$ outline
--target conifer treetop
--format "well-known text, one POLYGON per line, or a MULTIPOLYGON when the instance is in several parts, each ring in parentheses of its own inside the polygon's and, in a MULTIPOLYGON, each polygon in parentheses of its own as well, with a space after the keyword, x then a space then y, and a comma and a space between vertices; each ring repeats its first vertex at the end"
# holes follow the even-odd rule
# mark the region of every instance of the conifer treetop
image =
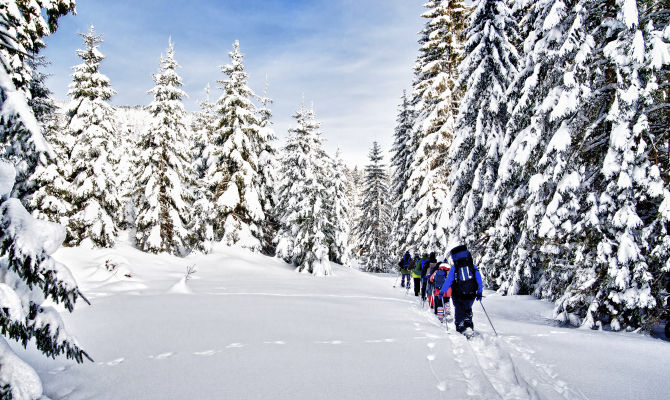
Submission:
POLYGON ((102 38, 102 34, 96 34, 93 25, 91 25, 88 33, 80 33, 83 39, 84 45, 84 49, 76 50, 77 54, 84 62, 74 67, 73 81, 69 86, 68 94, 74 100, 86 98, 90 100, 108 100, 117 92, 111 88, 109 77, 99 72, 101 61, 106 58, 98 49, 98 45, 103 42, 102 38))

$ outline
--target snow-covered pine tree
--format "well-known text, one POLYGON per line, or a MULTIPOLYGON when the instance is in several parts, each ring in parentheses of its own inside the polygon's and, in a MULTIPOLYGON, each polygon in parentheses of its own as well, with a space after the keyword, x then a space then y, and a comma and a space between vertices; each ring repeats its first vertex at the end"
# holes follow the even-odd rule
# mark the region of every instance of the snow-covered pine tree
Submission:
MULTIPOLYGON (((33 110, 35 117, 40 125, 45 125, 53 111, 53 104, 49 98, 50 93, 44 82, 47 76, 38 69, 47 63, 38 52, 46 46, 41 38, 57 28, 58 18, 74 9, 74 1, 61 1, 63 11, 54 11, 54 15, 44 19, 41 14, 41 5, 19 2, 3 5, 3 19, 1 23, 4 30, 17 29, 17 31, 3 36, 2 49, 6 57, 4 66, 7 71, 12 71, 11 78, 16 89, 24 93, 29 107, 33 110), (33 18, 36 22, 32 23, 33 18)), ((30 207, 29 197, 36 188, 36 183, 32 181, 32 177, 39 164, 50 162, 38 148, 42 145, 32 143, 33 137, 19 124, 14 124, 6 115, 0 121, 0 157, 11 160, 16 170, 16 182, 11 196, 20 198, 26 207, 30 207)), ((48 5, 47 8, 57 10, 59 5, 48 5)))
POLYGON ((76 51, 83 63, 74 67, 73 79, 68 94, 72 99, 67 112, 68 118, 67 131, 76 139, 70 154, 72 172, 70 193, 73 213, 69 220, 68 231, 68 244, 76 245, 89 238, 94 245, 102 247, 114 246, 117 232, 117 221, 120 211, 119 194, 115 185, 114 156, 118 141, 115 135, 113 108, 106 102, 116 93, 110 86, 109 78, 99 72, 100 62, 105 58, 97 48, 102 41, 102 35, 95 33, 93 25, 88 32, 82 35, 85 49, 76 51))
POLYGON ((458 76, 458 67, 463 58, 464 31, 466 20, 466 10, 462 0, 432 0, 424 6, 428 9, 422 16, 428 19, 421 40, 420 54, 415 71, 415 80, 412 104, 416 111, 412 137, 412 150, 408 172, 408 181, 403 198, 410 199, 410 208, 403 210, 409 227, 405 248, 412 248, 422 253, 434 251, 445 253, 447 241, 445 230, 441 223, 443 209, 446 202, 447 155, 455 132, 455 125, 461 93, 461 89, 457 86, 458 76))
POLYGON ((394 206, 392 211, 393 227, 391 239, 391 248, 393 254, 399 254, 404 252, 406 239, 409 232, 409 224, 404 220, 408 217, 404 208, 405 202, 403 197, 407 189, 409 178, 409 173, 412 159, 411 155, 412 129, 414 120, 414 116, 405 91, 403 91, 400 108, 398 114, 391 160, 392 174, 391 186, 390 190, 391 194, 391 202, 394 206))
POLYGON ((161 57, 159 71, 154 75, 155 87, 149 91, 155 97, 149 107, 154 121, 139 144, 142 151, 138 161, 137 214, 135 222, 137 244, 141 250, 154 253, 163 252, 180 255, 186 252, 188 231, 185 226, 188 218, 192 196, 190 192, 192 174, 191 170, 189 149, 190 143, 188 130, 185 124, 185 111, 182 101, 186 94, 182 89, 182 81, 176 70, 179 66, 174 57, 174 47, 171 39, 165 57, 161 57))
POLYGON ((231 63, 221 68, 228 78, 219 82, 224 93, 216 103, 216 111, 219 116, 215 134, 214 143, 217 147, 215 156, 218 163, 206 179, 213 184, 215 213, 213 226, 216 238, 227 245, 237 245, 257 251, 263 248, 264 233, 263 229, 266 219, 261 200, 264 190, 259 172, 259 155, 261 147, 260 129, 257 111, 252 101, 255 95, 247 83, 247 76, 243 64, 243 56, 239 49, 239 41, 233 44, 233 51, 229 53, 231 63))
POLYGON ((346 182, 346 193, 348 201, 350 205, 349 212, 347 217, 349 232, 349 247, 354 254, 358 254, 358 248, 357 237, 355 233, 360 219, 360 209, 361 195, 363 188, 363 175, 356 165, 353 169, 347 168, 345 165, 346 182))
POLYGON ((558 277, 556 286, 566 288, 558 294, 556 313, 557 318, 593 328, 608 325, 614 330, 635 328, 646 324, 661 307, 654 298, 652 283, 657 277, 653 273, 666 267, 667 257, 662 262, 650 255, 654 248, 667 252, 667 192, 658 167, 651 162, 649 127, 644 111, 649 99, 644 89, 645 44, 635 0, 627 0, 600 2, 591 0, 584 3, 586 14, 584 25, 587 35, 583 55, 575 58, 583 69, 586 89, 573 122, 577 145, 553 198, 541 222, 540 236, 556 243, 553 250, 549 246, 543 247, 545 257, 551 260, 547 271, 558 277))
POLYGON ((357 230, 362 265, 369 272, 381 272, 390 270, 393 266, 391 260, 392 254, 388 245, 392 227, 388 181, 388 176, 383 161, 383 155, 379 145, 375 140, 369 154, 370 163, 365 167, 365 187, 361 207, 361 216, 357 230))
POLYGON ((215 151, 213 143, 217 117, 214 111, 214 103, 210 103, 210 88, 209 83, 205 89, 206 99, 200 102, 200 111, 196 114, 192 128, 193 134, 193 147, 192 151, 193 157, 192 169, 194 174, 194 201, 188 227, 190 248, 205 253, 211 252, 214 239, 213 222, 213 214, 214 206, 212 202, 213 194, 209 189, 213 186, 206 181, 209 168, 216 169, 218 162, 214 155, 215 151))
POLYGON ((329 230, 327 234, 327 241, 329 245, 329 259, 339 264, 347 265, 349 261, 350 252, 350 235, 349 216, 351 207, 347 193, 347 186, 344 162, 343 162, 339 148, 336 153, 335 158, 331 160, 332 165, 327 172, 329 175, 328 195, 327 199, 328 207, 329 230))
POLYGON ((500 156, 504 153, 512 138, 506 136, 505 128, 508 118, 506 91, 516 73, 519 56, 512 42, 518 35, 516 22, 512 17, 507 1, 478 0, 469 18, 464 49, 465 57, 459 66, 459 79, 457 86, 465 86, 456 123, 456 133, 449 152, 448 201, 443 219, 449 235, 449 246, 459 243, 468 243, 477 250, 477 242, 486 229, 494 223, 496 215, 486 215, 482 211, 492 206, 494 184, 497 179, 497 173, 500 156))
MULTIPOLYGON (((646 107, 644 111, 649 125, 648 139, 650 143, 649 155, 651 160, 659 169, 666 186, 670 185, 670 111, 670 37, 670 8, 665 0, 643 0, 638 2, 640 13, 640 25, 643 29, 646 47, 645 68, 644 80, 645 84, 646 107)), ((662 295, 664 282, 670 274, 670 197, 666 192, 664 202, 660 205, 656 220, 647 229, 646 234, 651 236, 650 250, 647 257, 654 280, 652 291, 656 298, 657 305, 655 318, 649 318, 644 327, 648 328, 663 318, 663 303, 668 301, 662 295)))
POLYGON ((326 181, 327 156, 322 147, 320 126, 313 109, 306 109, 303 103, 294 116, 296 120, 296 127, 290 129, 281 160, 280 180, 277 195, 277 207, 279 226, 275 239, 277 256, 297 266, 299 271, 316 275, 331 275, 332 271, 328 260, 329 248, 325 233, 329 224, 327 213, 325 212, 328 196, 326 181))
POLYGON ((273 254, 274 250, 273 241, 278 225, 277 219, 275 214, 277 173, 279 169, 275 145, 277 139, 272 122, 272 112, 270 108, 272 101, 268 96, 268 91, 269 83, 266 82, 265 92, 261 100, 261 106, 258 110, 259 126, 259 136, 260 152, 258 158, 258 167, 261 191, 260 201, 264 211, 266 219, 265 223, 262 229, 264 235, 263 246, 263 252, 267 254, 273 254))
MULTIPOLYGON (((540 246, 544 243, 538 238, 539 222, 556 190, 571 150, 571 138, 576 135, 569 120, 574 117, 580 90, 575 71, 565 72, 575 66, 575 59, 585 40, 583 25, 583 5, 578 2, 566 5, 563 0, 543 0, 534 2, 524 2, 523 19, 520 24, 526 28, 522 67, 507 92, 507 99, 510 119, 506 127, 506 136, 514 139, 501 158, 492 204, 488 212, 498 216, 494 226, 489 228, 481 262, 485 266, 486 278, 491 286, 507 294, 529 294, 541 277, 542 267, 546 267, 541 258, 540 246)), ((544 286, 554 286, 553 278, 548 273, 536 288, 540 296, 544 286)))
MULTIPOLYGON (((37 349, 51 358, 62 354, 81 362, 87 355, 67 332, 58 311, 44 303, 47 298, 71 311, 80 294, 75 281, 65 266, 49 257, 61 244, 65 235, 63 228, 55 224, 34 219, 25 209, 19 200, 10 197, 16 182, 16 165, 22 166, 22 160, 36 160, 51 156, 49 147, 42 136, 35 114, 29 103, 32 73, 26 59, 37 46, 43 46, 42 37, 56 31, 58 18, 74 10, 74 1, 62 0, 46 4, 5 2, 0 9, 0 23, 3 27, 3 33, 0 37, 0 114, 2 118, 0 132, 3 141, 9 138, 13 140, 11 149, 0 155, 0 305, 0 329, 6 338, 18 341, 24 348, 34 337, 37 349), (49 16, 45 22, 43 13, 49 16)), ((0 342, 0 397, 4 399, 19 399, 36 400, 43 397, 41 382, 36 372, 16 355, 3 337, 0 342)))
POLYGON ((67 218, 71 209, 68 196, 69 183, 66 178, 70 176, 69 168, 68 151, 72 144, 66 141, 69 137, 63 134, 64 116, 59 112, 51 97, 51 92, 46 86, 47 75, 38 69, 49 65, 43 57, 28 59, 28 64, 33 70, 33 77, 30 86, 31 98, 29 102, 45 138, 53 151, 53 157, 40 159, 29 181, 29 185, 14 185, 23 187, 22 193, 14 193, 20 198, 24 198, 23 202, 27 209, 32 211, 33 217, 67 226, 67 218))

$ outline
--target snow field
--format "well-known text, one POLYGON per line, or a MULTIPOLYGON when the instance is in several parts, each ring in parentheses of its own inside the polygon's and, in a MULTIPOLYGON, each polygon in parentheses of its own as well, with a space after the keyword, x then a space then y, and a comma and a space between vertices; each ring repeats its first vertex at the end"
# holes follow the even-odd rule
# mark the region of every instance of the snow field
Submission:
POLYGON ((279 260, 231 248, 216 249, 212 255, 193 255, 184 259, 166 255, 151 255, 139 252, 123 242, 114 249, 61 248, 54 257, 69 266, 93 306, 81 303, 73 314, 64 314, 66 325, 96 362, 78 365, 64 359, 46 360, 32 348, 25 352, 13 343, 13 348, 39 372, 46 395, 53 399, 275 399, 405 399, 409 398, 458 399, 575 399, 626 398, 630 392, 647 399, 663 398, 670 386, 660 375, 670 352, 667 343, 638 335, 560 328, 550 324, 551 304, 523 297, 489 295, 484 301, 501 337, 495 338, 480 308, 475 304, 475 326, 480 334, 468 342, 450 326, 449 332, 412 294, 392 287, 395 277, 375 276, 333 265, 334 276, 323 278, 298 273, 279 260), (195 265, 197 271, 188 282, 182 283, 186 265, 195 265), (118 264, 117 272, 105 272, 106 259, 118 264), (183 284, 191 293, 174 293, 175 284, 183 284))

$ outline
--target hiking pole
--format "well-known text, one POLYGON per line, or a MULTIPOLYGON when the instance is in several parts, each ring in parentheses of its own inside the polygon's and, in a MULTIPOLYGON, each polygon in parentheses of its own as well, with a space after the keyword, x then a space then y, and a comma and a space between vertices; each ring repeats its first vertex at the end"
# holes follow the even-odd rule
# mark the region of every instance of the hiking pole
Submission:
POLYGON ((493 329, 496 336, 498 336, 498 335, 495 329, 487 312, 483 305, 483 304, 480 299, 480 301, 479 302, 490 324, 493 329))
POLYGON ((442 302, 443 317, 445 325, 447 331, 449 331, 447 318, 446 313, 446 309, 444 301, 444 297, 440 297, 442 302))

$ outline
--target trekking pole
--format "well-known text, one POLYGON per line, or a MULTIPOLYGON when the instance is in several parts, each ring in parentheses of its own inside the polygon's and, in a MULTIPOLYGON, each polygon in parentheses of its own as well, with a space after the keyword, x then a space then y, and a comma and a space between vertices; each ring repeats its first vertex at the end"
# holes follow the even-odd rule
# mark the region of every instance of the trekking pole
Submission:
POLYGON ((446 330, 449 331, 448 324, 447 316, 446 315, 446 309, 444 301, 444 297, 441 296, 442 306, 444 323, 445 323, 446 330))
POLYGON ((490 324, 493 329, 496 336, 498 336, 498 335, 495 329, 487 312, 483 305, 483 304, 480 299, 480 301, 479 302, 490 324))

